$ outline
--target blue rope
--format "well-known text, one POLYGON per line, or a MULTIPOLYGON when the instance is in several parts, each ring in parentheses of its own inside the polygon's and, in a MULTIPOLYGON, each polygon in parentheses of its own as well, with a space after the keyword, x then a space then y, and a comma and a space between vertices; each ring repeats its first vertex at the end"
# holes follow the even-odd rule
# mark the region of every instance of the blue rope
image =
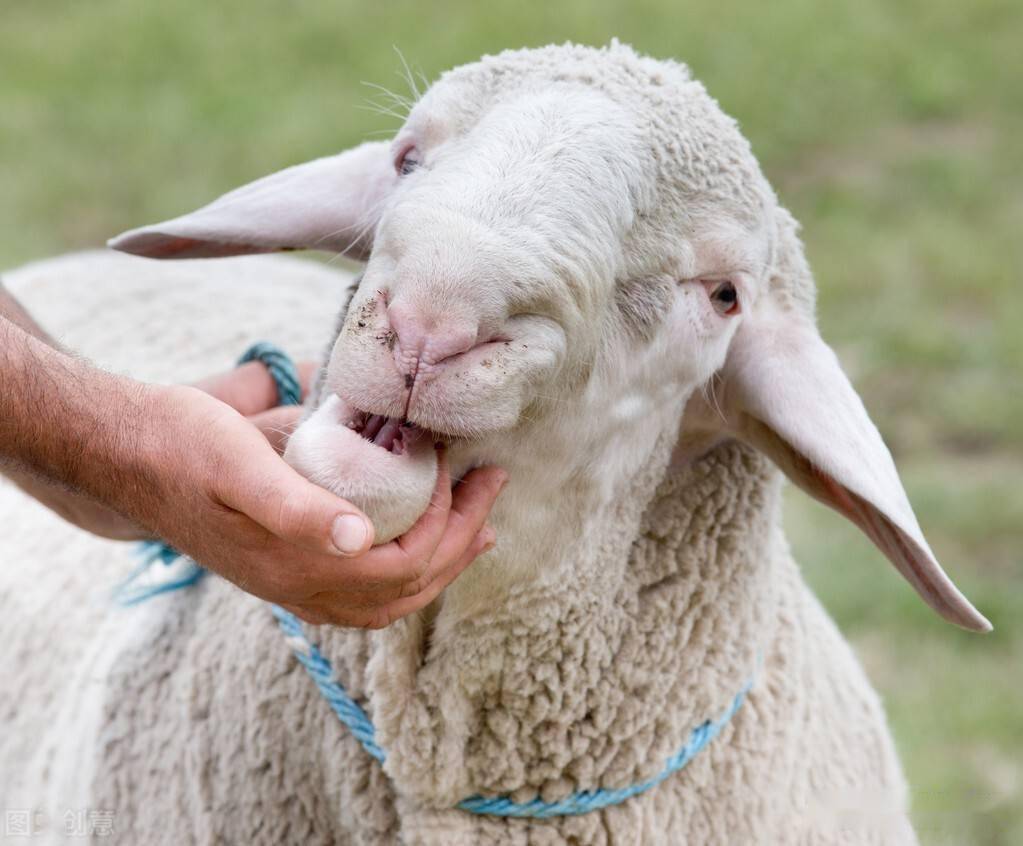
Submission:
POLYGON ((326 700, 342 722, 370 755, 380 762, 384 762, 386 755, 383 749, 376 743, 374 726, 364 711, 348 694, 342 685, 335 679, 331 664, 305 636, 302 624, 295 615, 272 603, 271 609, 296 658, 304 666, 326 700))
POLYGON ((276 385, 278 397, 278 405, 301 405, 301 387, 298 372, 291 358, 274 344, 265 341, 256 343, 249 348, 237 362, 238 366, 256 360, 266 366, 276 385))
MULTIPOLYGON (((523 803, 515 802, 506 796, 489 797, 473 796, 459 802, 456 808, 480 815, 542 819, 559 816, 579 815, 621 803, 656 786, 681 769, 725 727, 743 703, 752 685, 752 678, 744 685, 721 716, 714 720, 708 720, 692 730, 684 746, 668 758, 662 770, 651 779, 619 789, 599 789, 575 792, 562 800, 547 802, 538 797, 523 803)), ((374 726, 362 708, 354 701, 334 675, 331 664, 305 635, 302 624, 293 614, 275 605, 272 611, 294 654, 307 671, 334 712, 368 753, 383 764, 387 753, 376 743, 374 726)))
POLYGON ((141 558, 139 565, 114 589, 114 599, 121 606, 128 607, 138 604, 161 594, 186 588, 197 583, 208 571, 189 559, 183 558, 179 552, 162 541, 142 541, 138 546, 141 558), (139 583, 139 579, 145 574, 152 572, 152 568, 157 562, 168 568, 176 564, 181 573, 173 578, 166 578, 155 583, 139 583))
MULTIPOLYGON (((716 719, 706 721, 692 730, 685 745, 668 759, 659 774, 643 782, 622 788, 578 791, 561 800, 547 802, 538 797, 524 803, 514 802, 508 796, 486 797, 478 795, 462 800, 456 807, 467 812, 483 815, 540 819, 581 814, 619 804, 656 786, 681 769, 725 727, 743 703, 752 685, 751 678, 736 695, 724 713, 716 719)), ((335 714, 372 757, 382 764, 386 759, 386 753, 375 740, 375 728, 366 713, 351 697, 335 677, 332 665, 306 636, 300 619, 279 606, 271 604, 271 610, 296 658, 306 670, 335 714)), ((150 541, 140 545, 143 557, 138 567, 116 590, 115 597, 122 606, 135 605, 160 594, 185 588, 199 581, 206 573, 205 569, 162 542, 150 541), (166 566, 173 565, 183 559, 181 575, 158 584, 135 585, 136 580, 158 562, 166 566)), ((252 346, 238 361, 240 365, 257 359, 267 367, 277 385, 279 405, 295 405, 301 403, 301 387, 296 369, 290 358, 277 347, 266 341, 252 346)))
POLYGON ((573 793, 564 799, 548 803, 538 797, 526 803, 517 803, 505 797, 490 798, 475 796, 461 801, 457 807, 473 813, 522 818, 527 817, 546 819, 551 817, 577 815, 619 804, 656 786, 681 769, 717 735, 731 719, 742 704, 752 685, 751 678, 733 699, 726 711, 717 720, 709 720, 692 730, 686 744, 666 761, 665 765, 659 774, 643 782, 618 789, 598 789, 573 793))
MULTIPOLYGON (((139 543, 140 564, 114 591, 114 598, 117 603, 127 608, 164 593, 176 591, 194 585, 207 574, 205 569, 162 541, 152 540, 139 543), (175 566, 180 572, 175 576, 148 583, 138 583, 143 574, 153 573, 152 568, 157 562, 168 568, 175 566)), ((297 370, 289 356, 270 342, 257 342, 250 347, 237 362, 237 367, 252 361, 259 361, 266 366, 276 386, 279 405, 301 405, 301 386, 297 370)))

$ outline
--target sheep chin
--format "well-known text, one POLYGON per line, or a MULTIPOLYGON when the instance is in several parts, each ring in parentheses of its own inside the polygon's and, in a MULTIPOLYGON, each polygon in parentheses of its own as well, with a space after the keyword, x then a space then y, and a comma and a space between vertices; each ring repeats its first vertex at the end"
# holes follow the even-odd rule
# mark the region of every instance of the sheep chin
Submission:
POLYGON ((422 433, 409 439, 400 454, 378 446, 347 426, 349 411, 338 397, 330 396, 290 436, 284 459, 300 473, 316 484, 349 501, 364 511, 374 524, 376 544, 385 543, 407 531, 425 511, 430 501, 437 477, 437 457, 431 438, 422 433))

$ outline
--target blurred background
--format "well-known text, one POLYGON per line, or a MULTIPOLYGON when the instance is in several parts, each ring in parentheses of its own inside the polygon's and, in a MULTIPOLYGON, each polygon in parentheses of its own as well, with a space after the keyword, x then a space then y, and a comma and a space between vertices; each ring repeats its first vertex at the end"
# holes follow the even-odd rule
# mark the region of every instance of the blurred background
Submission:
POLYGON ((882 694, 912 786, 914 814, 924 844, 1023 844, 1023 173, 1023 5, 1016 0, 863 0, 823 4, 805 0, 740 5, 725 0, 514 2, 203 2, 140 3, 136 0, 0 1, 0 270, 36 258, 96 245, 123 229, 183 213, 243 182, 293 163, 336 151, 396 127, 397 121, 367 107, 376 83, 407 94, 397 49, 427 79, 484 53, 567 40, 602 45, 614 35, 653 55, 683 59, 743 128, 782 199, 800 221, 820 291, 820 321, 892 448, 922 525, 940 560, 996 627, 988 637, 967 634, 937 620, 858 532, 793 489, 787 493, 788 532, 807 576, 854 645, 882 694))

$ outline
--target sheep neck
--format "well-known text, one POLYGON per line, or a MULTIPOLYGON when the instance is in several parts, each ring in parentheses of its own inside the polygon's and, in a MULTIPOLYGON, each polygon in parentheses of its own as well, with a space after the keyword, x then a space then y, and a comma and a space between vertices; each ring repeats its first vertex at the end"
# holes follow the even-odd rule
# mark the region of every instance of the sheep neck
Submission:
POLYGON ((453 803, 475 791, 557 795, 606 783, 624 783, 647 777, 680 744, 691 727, 723 709, 747 679, 771 634, 773 544, 778 543, 778 474, 760 455, 734 442, 721 445, 687 467, 668 469, 676 433, 669 426, 652 444, 645 459, 607 484, 593 484, 578 466, 562 481, 545 469, 544 450, 533 450, 523 460, 541 469, 520 495, 532 497, 528 506, 517 511, 514 496, 494 512, 494 522, 504 543, 450 587, 428 643, 424 617, 411 618, 369 638, 364 685, 382 744, 389 749, 388 772, 404 789, 428 802, 453 803), (592 745, 624 719, 633 734, 616 740, 617 754, 598 753, 592 745), (551 748, 564 751, 565 762, 551 763, 551 748))

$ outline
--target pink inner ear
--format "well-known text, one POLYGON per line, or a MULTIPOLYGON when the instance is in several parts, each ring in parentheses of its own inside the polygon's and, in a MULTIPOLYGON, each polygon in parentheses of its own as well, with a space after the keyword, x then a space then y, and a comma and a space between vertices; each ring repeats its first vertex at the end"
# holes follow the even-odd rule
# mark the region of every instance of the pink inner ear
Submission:
POLYGON ((961 595, 934 560, 896 525, 874 506, 860 496, 853 494, 829 475, 808 462, 803 466, 818 487, 815 496, 831 506, 857 526, 877 546, 932 609, 951 622, 974 631, 989 631, 992 627, 961 595))
POLYGON ((935 589, 925 569, 920 563, 922 552, 914 549, 912 544, 908 543, 903 533, 866 501, 852 494, 831 476, 811 465, 809 471, 825 493, 826 500, 840 513, 860 528, 897 568, 900 572, 932 607, 939 608, 943 598, 935 589))

